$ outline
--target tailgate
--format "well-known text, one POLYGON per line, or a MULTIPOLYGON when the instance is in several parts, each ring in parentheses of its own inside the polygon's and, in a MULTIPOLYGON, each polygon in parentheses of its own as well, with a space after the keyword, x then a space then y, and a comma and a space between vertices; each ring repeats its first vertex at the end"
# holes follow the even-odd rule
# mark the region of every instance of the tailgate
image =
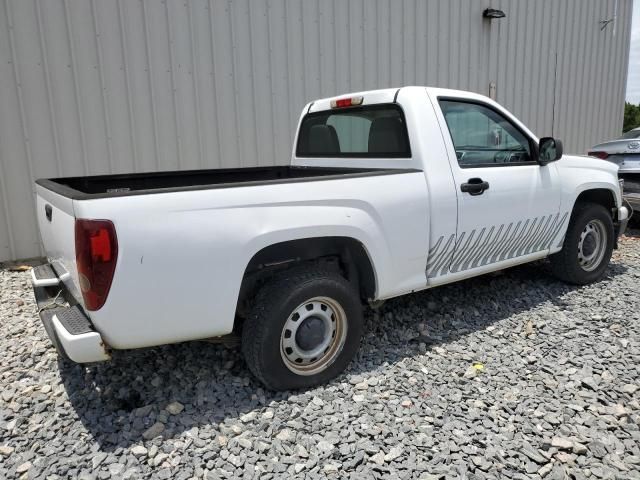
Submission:
POLYGON ((39 230, 46 255, 53 269, 73 297, 82 305, 82 297, 79 287, 75 256, 75 219, 73 207, 73 200, 59 194, 55 193, 40 185, 36 185, 37 201, 37 215, 39 230))

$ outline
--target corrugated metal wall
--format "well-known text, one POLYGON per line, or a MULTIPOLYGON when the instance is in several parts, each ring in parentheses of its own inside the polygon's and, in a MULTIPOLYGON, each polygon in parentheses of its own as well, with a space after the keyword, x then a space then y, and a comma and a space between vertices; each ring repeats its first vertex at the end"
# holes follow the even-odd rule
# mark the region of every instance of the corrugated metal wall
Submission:
POLYGON ((618 0, 617 21, 601 31, 599 22, 613 17, 617 0, 349 0, 258 0, 0 0, 0 256, 2 260, 40 255, 33 203, 34 178, 119 172, 280 164, 288 162, 293 132, 299 111, 307 100, 343 92, 409 84, 419 84, 468 89, 487 94, 493 81, 497 98, 540 134, 554 134, 565 140, 566 150, 581 153, 590 145, 619 133, 621 128, 631 16, 632 0, 618 0), (488 6, 505 10, 506 19, 483 21, 482 10, 488 6))

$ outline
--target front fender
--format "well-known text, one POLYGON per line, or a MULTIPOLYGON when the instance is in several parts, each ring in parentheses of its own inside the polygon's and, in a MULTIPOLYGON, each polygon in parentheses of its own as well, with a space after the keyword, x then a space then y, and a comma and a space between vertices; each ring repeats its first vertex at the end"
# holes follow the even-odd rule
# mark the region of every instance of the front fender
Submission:
POLYGON ((622 198, 618 181, 618 166, 610 162, 585 156, 564 156, 557 164, 561 183, 562 193, 562 200, 561 210, 572 210, 576 200, 582 193, 589 190, 604 189, 610 191, 615 199, 615 203, 618 207, 622 205, 622 198))

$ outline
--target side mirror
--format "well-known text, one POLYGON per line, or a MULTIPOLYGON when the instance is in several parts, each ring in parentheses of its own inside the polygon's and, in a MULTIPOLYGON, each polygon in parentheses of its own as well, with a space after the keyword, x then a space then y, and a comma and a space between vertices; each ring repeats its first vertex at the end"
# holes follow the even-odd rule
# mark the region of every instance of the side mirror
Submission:
POLYGON ((559 160, 563 154, 563 146, 561 141, 552 137, 544 137, 540 139, 538 151, 539 151, 538 160, 541 165, 545 165, 553 161, 559 160))

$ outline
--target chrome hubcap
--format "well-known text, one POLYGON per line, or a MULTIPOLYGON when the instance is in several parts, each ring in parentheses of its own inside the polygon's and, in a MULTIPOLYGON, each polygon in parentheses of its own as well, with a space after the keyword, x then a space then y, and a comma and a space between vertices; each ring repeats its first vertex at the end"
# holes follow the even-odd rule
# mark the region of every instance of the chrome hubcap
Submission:
POLYGON ((581 267, 586 271, 592 271, 599 266, 605 254, 606 248, 606 230, 604 225, 601 221, 596 219, 589 222, 585 227, 580 236, 578 244, 578 260, 581 267))
POLYGON ((299 375, 314 375, 328 368, 335 360, 340 353, 345 343, 347 330, 346 314, 338 302, 328 297, 315 297, 304 302, 294 309, 287 319, 283 328, 281 336, 281 356, 288 369, 299 375))

